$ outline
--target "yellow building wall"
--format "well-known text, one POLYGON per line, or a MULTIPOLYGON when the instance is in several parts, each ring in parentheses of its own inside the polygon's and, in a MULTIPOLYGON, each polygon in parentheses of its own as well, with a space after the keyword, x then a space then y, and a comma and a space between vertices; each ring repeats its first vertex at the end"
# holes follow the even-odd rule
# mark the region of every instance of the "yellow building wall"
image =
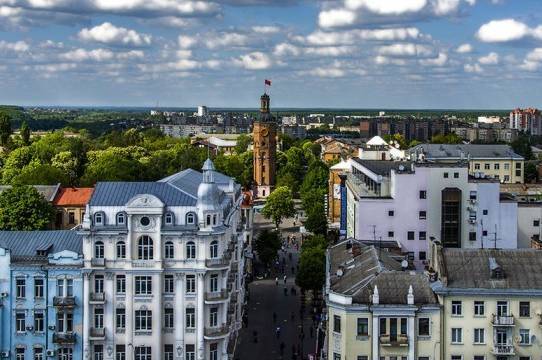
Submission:
POLYGON ((481 160, 483 159, 472 159, 469 164, 469 172, 471 175, 478 171, 490 176, 498 176, 499 180, 503 181, 506 183, 524 183, 524 161, 505 159, 501 160, 495 159, 481 160), (508 176, 508 180, 504 180, 506 176, 508 176), (489 166, 489 169, 485 168, 489 166), (495 168, 497 165, 498 169, 495 168))

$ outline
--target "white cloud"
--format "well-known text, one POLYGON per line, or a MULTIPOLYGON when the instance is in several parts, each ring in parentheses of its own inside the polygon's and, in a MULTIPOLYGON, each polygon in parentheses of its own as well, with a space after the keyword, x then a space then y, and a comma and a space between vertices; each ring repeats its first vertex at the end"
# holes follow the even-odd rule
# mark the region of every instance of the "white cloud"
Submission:
POLYGON ((281 31, 280 27, 276 26, 253 26, 252 29, 255 32, 261 34, 275 34, 280 32, 281 31))
POLYGON ((281 57, 290 55, 295 56, 299 56, 301 53, 301 49, 296 46, 289 43, 281 43, 276 45, 273 52, 274 56, 281 57))
POLYGON ((429 56, 433 53, 432 49, 427 46, 418 44, 408 43, 398 43, 396 44, 382 46, 378 48, 378 52, 380 55, 396 57, 418 57, 416 56, 425 57, 429 56))
POLYGON ((466 43, 458 46, 455 51, 462 54, 469 53, 473 51, 473 48, 471 44, 467 43, 466 43))
POLYGON ((315 47, 307 48, 305 52, 308 55, 325 56, 329 56, 334 57, 346 55, 351 53, 354 51, 354 47, 344 46, 329 46, 327 47, 315 47))
POLYGON ((324 28, 340 27, 353 25, 356 22, 357 16, 355 12, 350 10, 344 9, 332 9, 320 12, 318 21, 320 26, 324 28))
POLYGON ((58 63, 56 64, 45 64, 35 65, 33 66, 34 70, 39 71, 37 72, 53 73, 66 71, 71 70, 77 68, 77 65, 73 63, 58 63))
POLYGON ((193 47, 197 44, 197 40, 195 37, 183 35, 180 35, 178 38, 178 44, 180 48, 185 49, 189 49, 193 47))
POLYGON ((112 51, 104 49, 87 50, 79 48, 62 54, 61 53, 60 58, 72 62, 95 61, 104 61, 113 59, 114 55, 112 51))
POLYGON ((8 42, 3 40, 1 41, 0 42, 0 51, 11 51, 19 53, 20 52, 25 52, 29 50, 30 48, 29 44, 23 41, 12 42, 8 42))
POLYGON ((446 53, 440 52, 438 56, 436 58, 428 59, 424 59, 420 60, 420 63, 425 66, 434 66, 438 67, 446 65, 446 64, 448 60, 448 56, 446 53))
POLYGON ((192 51, 190 50, 179 50, 175 52, 177 53, 176 54, 177 58, 181 59, 185 59, 193 57, 192 56, 192 51))
POLYGON ((234 60, 234 64, 238 66, 242 67, 248 70, 261 70, 270 68, 272 65, 272 61, 270 57, 266 54, 261 52, 253 52, 248 54, 240 56, 240 57, 234 60))
POLYGON ((529 27, 524 23, 511 19, 506 19, 502 20, 494 20, 481 26, 477 33, 478 39, 484 42, 492 43, 516 41, 521 39, 529 35, 530 31, 529 27))
POLYGON ((528 71, 537 71, 540 67, 542 64, 542 48, 536 48, 528 53, 525 58, 523 62, 520 66, 521 69, 528 71))
POLYGON ((306 72, 310 75, 318 77, 327 78, 337 78, 344 77, 347 73, 342 69, 334 67, 327 68, 325 67, 318 67, 306 72))
POLYGON ((205 42, 206 46, 210 49, 214 49, 220 47, 241 47, 246 46, 249 42, 249 37, 244 34, 232 32, 228 33, 224 33, 212 35, 207 38, 205 42))
POLYGON ((135 46, 137 47, 150 45, 152 41, 152 37, 150 35, 140 34, 135 31, 121 27, 117 27, 109 22, 106 22, 90 29, 86 28, 82 29, 79 33, 79 38, 84 41, 95 42, 115 46, 135 46))
POLYGON ((416 12, 422 10, 427 4, 427 0, 345 0, 345 4, 347 8, 355 10, 361 9, 365 9, 375 14, 384 15, 398 15, 411 12, 416 12))
POLYGON ((479 73, 483 72, 483 70, 480 65, 476 63, 477 64, 465 64, 464 67, 464 71, 468 73, 479 73))
POLYGON ((492 52, 487 55, 478 59, 479 63, 485 65, 494 65, 499 63, 499 56, 496 52, 492 52))
POLYGON ((375 41, 395 41, 414 40, 420 37, 420 33, 418 29, 414 27, 409 27, 407 28, 373 29, 358 29, 343 31, 328 32, 319 30, 309 34, 305 37, 296 37, 295 39, 299 42, 317 46, 327 46, 350 45, 357 44, 360 40, 375 41))

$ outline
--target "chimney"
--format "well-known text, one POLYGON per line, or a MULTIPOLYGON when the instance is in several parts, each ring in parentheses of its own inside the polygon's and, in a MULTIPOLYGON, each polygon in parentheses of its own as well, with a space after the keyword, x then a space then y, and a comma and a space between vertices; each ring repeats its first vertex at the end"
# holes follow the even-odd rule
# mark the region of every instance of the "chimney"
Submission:
POLYGON ((407 304, 410 305, 414 305, 414 301, 413 288, 411 284, 409 287, 409 291, 407 297, 407 304))
POLYGON ((379 304, 379 295, 377 286, 375 284, 374 291, 372 297, 372 303, 375 305, 379 304))

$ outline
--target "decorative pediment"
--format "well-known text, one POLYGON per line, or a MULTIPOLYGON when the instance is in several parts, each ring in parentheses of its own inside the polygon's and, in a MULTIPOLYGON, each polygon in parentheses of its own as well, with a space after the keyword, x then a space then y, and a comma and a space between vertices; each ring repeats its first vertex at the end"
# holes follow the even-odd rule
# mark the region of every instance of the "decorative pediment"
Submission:
POLYGON ((163 208, 165 205, 160 199, 153 195, 147 194, 138 194, 128 201, 126 205, 127 208, 163 208))

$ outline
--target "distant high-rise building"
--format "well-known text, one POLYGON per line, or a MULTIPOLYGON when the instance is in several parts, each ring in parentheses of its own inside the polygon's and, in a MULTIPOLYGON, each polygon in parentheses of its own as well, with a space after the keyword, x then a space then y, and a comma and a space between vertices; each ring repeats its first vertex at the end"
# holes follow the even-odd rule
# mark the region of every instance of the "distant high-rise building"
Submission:
POLYGON ((204 117, 208 116, 208 108, 205 106, 198 106, 198 110, 197 115, 200 117, 204 117))
POLYGON ((522 131, 528 132, 532 135, 542 135, 542 115, 540 110, 534 108, 522 109, 517 109, 513 110, 510 114, 510 128, 515 129, 522 131))
POLYGON ((277 125, 270 111, 270 98, 266 92, 261 98, 260 118, 254 122, 253 131, 254 155, 254 165, 253 176, 255 184, 255 190, 254 195, 258 198, 264 198, 268 196, 274 188, 276 175, 276 159, 277 137, 277 125))

